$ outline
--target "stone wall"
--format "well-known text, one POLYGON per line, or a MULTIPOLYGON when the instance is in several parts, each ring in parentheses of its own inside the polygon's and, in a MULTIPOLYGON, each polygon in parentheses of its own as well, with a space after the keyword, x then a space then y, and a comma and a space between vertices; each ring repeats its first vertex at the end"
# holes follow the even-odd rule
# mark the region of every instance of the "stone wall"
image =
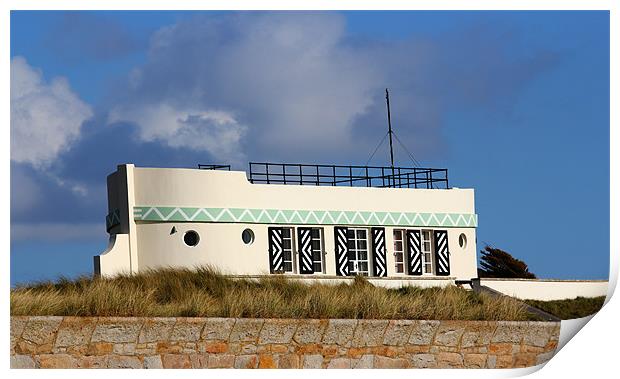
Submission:
POLYGON ((560 324, 551 322, 415 321, 409 320, 351 320, 337 319, 321 320, 201 318, 39 317, 13 316, 11 320, 11 368, 450 368, 503 368, 531 366, 545 362, 553 357, 558 341, 560 324))

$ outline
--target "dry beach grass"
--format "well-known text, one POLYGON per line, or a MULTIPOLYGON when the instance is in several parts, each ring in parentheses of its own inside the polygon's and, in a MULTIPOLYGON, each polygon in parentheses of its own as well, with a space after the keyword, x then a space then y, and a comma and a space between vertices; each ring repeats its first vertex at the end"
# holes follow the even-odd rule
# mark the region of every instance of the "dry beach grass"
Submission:
POLYGON ((413 287, 390 289, 374 286, 362 277, 358 277, 350 284, 329 285, 325 284, 306 284, 276 276, 265 277, 258 280, 246 279, 234 279, 224 276, 207 266, 196 270, 170 269, 153 270, 135 275, 123 275, 112 279, 81 277, 73 280, 62 278, 54 282, 41 282, 28 285, 19 285, 11 290, 11 315, 121 316, 187 316, 285 318, 337 318, 467 320, 525 320, 529 317, 521 304, 509 298, 494 298, 455 287, 422 289, 413 287))

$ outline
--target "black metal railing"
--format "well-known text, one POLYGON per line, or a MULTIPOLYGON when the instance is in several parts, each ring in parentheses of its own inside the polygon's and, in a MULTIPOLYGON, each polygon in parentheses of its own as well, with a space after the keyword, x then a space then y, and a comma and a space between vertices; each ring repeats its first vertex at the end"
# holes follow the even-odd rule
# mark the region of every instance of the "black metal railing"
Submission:
POLYGON ((344 186, 377 187, 386 188, 449 188, 447 169, 424 168, 414 167, 393 167, 342 165, 296 164, 256 162, 249 162, 249 181, 253 183, 274 184, 344 186))
POLYGON ((230 165, 225 165, 205 164, 198 164, 198 168, 200 169, 211 170, 226 170, 230 171, 231 167, 230 165))

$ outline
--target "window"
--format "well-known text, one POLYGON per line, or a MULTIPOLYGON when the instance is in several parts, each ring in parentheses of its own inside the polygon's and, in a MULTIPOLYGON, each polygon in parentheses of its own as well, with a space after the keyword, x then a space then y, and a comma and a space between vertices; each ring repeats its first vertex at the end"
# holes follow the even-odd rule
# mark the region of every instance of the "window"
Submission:
POLYGON ((462 232, 459 236, 459 246, 463 249, 465 249, 467 244, 467 239, 465 234, 463 233, 462 232))
POLYGON ((193 247, 197 245, 198 244, 200 239, 198 234, 196 231, 190 230, 185 233, 183 238, 184 242, 187 246, 193 247))
POLYGON ((293 248, 294 244, 292 228, 283 228, 282 238, 283 258, 283 271, 286 273, 294 273, 294 269, 293 248))
POLYGON ((423 273, 433 275, 433 261, 432 257, 433 253, 432 248, 433 248, 432 237, 432 230, 422 230, 422 255, 423 273))
POLYGON ((243 230, 242 235, 242 241, 247 245, 251 245, 254 241, 255 235, 254 237, 254 233, 250 228, 243 230))
POLYGON ((394 247, 395 265, 396 273, 404 273, 405 259, 405 230, 394 230, 393 234, 394 236, 394 247))
POLYGON ((322 228, 311 228, 311 245, 313 260, 313 269, 314 273, 323 273, 323 257, 322 228))
POLYGON ((350 274, 356 274, 365 276, 369 275, 368 245, 367 229, 348 228, 349 270, 350 274))

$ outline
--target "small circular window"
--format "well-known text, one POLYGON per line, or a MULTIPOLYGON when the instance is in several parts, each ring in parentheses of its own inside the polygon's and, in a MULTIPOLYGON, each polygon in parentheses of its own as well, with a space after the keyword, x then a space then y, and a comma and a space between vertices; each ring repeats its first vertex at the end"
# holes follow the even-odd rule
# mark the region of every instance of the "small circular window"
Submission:
POLYGON ((249 245, 253 243, 254 241, 255 236, 253 231, 252 230, 248 228, 248 229, 243 230, 242 235, 242 241, 245 243, 243 244, 249 245))
POLYGON ((459 246, 464 249, 466 249, 465 248, 467 244, 467 239, 464 233, 461 233, 459 236, 459 246))
POLYGON ((191 247, 196 246, 199 242, 200 238, 197 232, 192 230, 193 231, 187 231, 184 235, 183 239, 186 245, 190 246, 191 247))

